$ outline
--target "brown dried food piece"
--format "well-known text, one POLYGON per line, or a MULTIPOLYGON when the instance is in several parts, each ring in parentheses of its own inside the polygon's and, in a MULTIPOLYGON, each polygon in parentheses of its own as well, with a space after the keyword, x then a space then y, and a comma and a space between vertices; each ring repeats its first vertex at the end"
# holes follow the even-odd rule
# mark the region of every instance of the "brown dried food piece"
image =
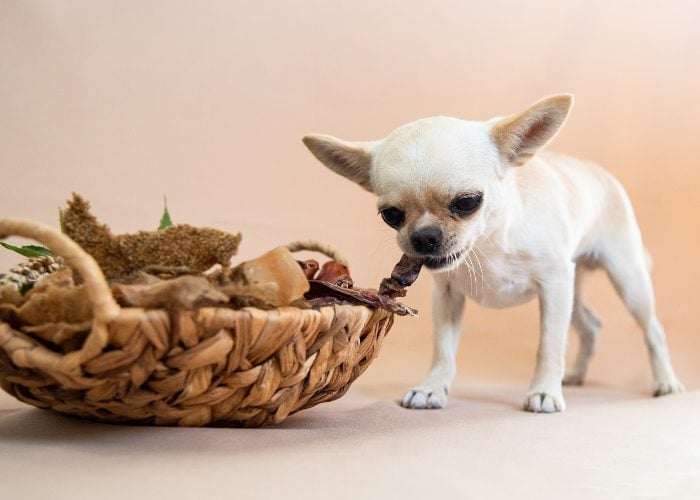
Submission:
POLYGON ((345 266, 333 260, 325 262, 315 279, 320 281, 324 281, 334 283, 340 280, 346 281, 351 281, 350 276, 349 269, 345 266))
POLYGON ((5 284, 0 286, 0 304, 4 303, 9 304, 17 305, 23 302, 24 298, 19 291, 19 289, 13 284, 5 284))
POLYGON ((142 285, 138 284, 132 285, 118 284, 112 287, 113 294, 119 303, 124 306, 137 307, 148 309, 192 309, 203 306, 228 303, 229 299, 227 295, 216 289, 205 277, 191 276, 182 276, 173 279, 142 285))
POLYGON ((65 209, 61 213, 61 224, 63 232, 75 241, 96 259, 108 280, 117 280, 148 266, 188 267, 195 273, 201 273, 216 264, 227 265, 232 256, 236 254, 241 237, 238 233, 232 234, 209 228, 199 228, 187 225, 174 225, 158 231, 143 231, 133 234, 113 235, 107 226, 98 222, 89 210, 90 206, 88 202, 75 193, 65 209))
POLYGON ((304 294, 309 288, 309 282, 304 272, 289 250, 284 247, 278 247, 255 259, 242 263, 232 270, 228 283, 224 283, 221 290, 230 297, 232 304, 239 307, 252 306, 267 309, 295 304, 304 299, 304 294))
POLYGON ((23 324, 38 325, 49 323, 67 323, 76 324, 90 321, 93 316, 91 302, 84 284, 75 286, 70 269, 64 268, 44 278, 27 294, 26 299, 15 311, 18 318, 23 324))
POLYGON ((79 334, 89 332, 91 328, 92 323, 90 321, 79 324, 59 323, 50 323, 21 328, 24 332, 32 334, 45 341, 59 346, 74 338, 79 334))
POLYGON ((306 277, 306 278, 310 280, 314 278, 319 269, 319 264, 315 259, 309 259, 304 261, 297 261, 301 267, 306 277))
POLYGON ((357 304, 383 308, 399 315, 417 316, 418 311, 394 300, 394 299, 388 296, 379 294, 375 291, 355 288, 344 288, 335 284, 323 281, 310 280, 310 290, 305 294, 306 298, 312 307, 321 307, 325 305, 336 304, 357 304))
POLYGON ((383 279, 379 288, 379 294, 388 297, 402 297, 406 295, 406 288, 415 282, 419 275, 423 262, 419 259, 403 254, 400 260, 395 266, 391 273, 391 277, 383 279))

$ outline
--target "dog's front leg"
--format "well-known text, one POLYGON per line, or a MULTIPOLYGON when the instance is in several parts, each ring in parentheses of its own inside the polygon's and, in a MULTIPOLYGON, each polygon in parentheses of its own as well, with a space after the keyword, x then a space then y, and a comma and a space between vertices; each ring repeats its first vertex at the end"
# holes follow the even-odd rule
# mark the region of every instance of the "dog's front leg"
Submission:
POLYGON ((456 356, 459 343, 462 316, 465 300, 464 294, 455 290, 446 279, 435 276, 432 298, 432 313, 434 341, 434 348, 432 366, 423 384, 407 391, 401 403, 402 407, 417 409, 434 409, 443 408, 447 403, 447 396, 456 373, 456 356))
POLYGON ((565 410, 565 402, 562 392, 562 380, 564 376, 566 339, 572 313, 574 289, 574 265, 567 263, 557 270, 552 272, 549 277, 540 282, 540 336, 537 356, 536 371, 524 404, 524 409, 528 411, 550 413, 565 410))

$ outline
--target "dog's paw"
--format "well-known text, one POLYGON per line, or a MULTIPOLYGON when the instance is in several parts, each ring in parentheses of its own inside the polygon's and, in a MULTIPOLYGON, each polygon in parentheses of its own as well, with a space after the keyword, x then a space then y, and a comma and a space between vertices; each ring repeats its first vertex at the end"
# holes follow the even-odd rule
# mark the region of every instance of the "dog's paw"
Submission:
POLYGON ((654 391, 653 393, 654 397, 664 396, 665 395, 681 393, 685 391, 684 385, 676 379, 667 381, 657 381, 654 385, 654 391))
POLYGON ((420 386, 408 390, 400 403, 402 407, 412 409, 440 409, 446 406, 447 402, 447 389, 443 386, 420 386))
POLYGON ((528 394, 524 403, 524 410, 536 413, 551 413, 564 411, 566 407, 565 401, 560 391, 557 392, 553 391, 549 392, 535 391, 528 392, 528 394))
POLYGON ((578 371, 572 370, 566 371, 566 373, 562 381, 562 385, 574 386, 578 386, 582 385, 584 381, 585 373, 578 371))

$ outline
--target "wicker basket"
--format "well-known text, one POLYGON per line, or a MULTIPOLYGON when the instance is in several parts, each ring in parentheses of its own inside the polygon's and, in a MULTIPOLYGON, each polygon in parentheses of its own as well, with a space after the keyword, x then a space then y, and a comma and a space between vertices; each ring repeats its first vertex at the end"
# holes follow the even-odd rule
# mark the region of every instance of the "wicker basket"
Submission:
POLYGON ((65 354, 55 352, 22 330, 22 325, 10 325, 0 320, 0 382, 4 390, 25 403, 67 414, 104 422, 188 426, 221 425, 251 427, 282 422, 289 414, 341 397, 375 357, 393 321, 393 314, 385 310, 346 305, 307 310, 290 307, 267 311, 251 308, 236 310, 220 307, 175 311, 122 308, 115 302, 103 274, 94 259, 68 237, 45 225, 14 219, 0 220, 0 238, 15 235, 31 238, 49 247, 81 274, 92 302, 94 317, 85 341, 79 349, 65 354))

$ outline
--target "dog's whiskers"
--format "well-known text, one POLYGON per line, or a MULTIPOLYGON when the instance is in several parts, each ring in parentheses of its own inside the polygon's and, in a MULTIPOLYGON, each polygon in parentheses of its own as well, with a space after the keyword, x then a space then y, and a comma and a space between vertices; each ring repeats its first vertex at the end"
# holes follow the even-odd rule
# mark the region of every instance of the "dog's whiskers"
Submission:
MULTIPOLYGON (((475 253, 475 257, 480 268, 482 277, 482 286, 485 288, 491 288, 486 283, 484 279, 484 274, 482 265, 481 265, 479 256, 475 253)), ((489 258, 479 247, 475 242, 473 246, 473 247, 481 253, 486 259, 489 264, 493 267, 495 267, 493 263, 489 258)))
MULTIPOLYGON (((475 278, 473 275, 473 270, 468 260, 465 259, 464 262, 467 268, 470 280, 470 293, 473 297, 474 293, 474 288, 475 278)), ((464 252, 463 256, 468 258, 468 252, 464 252)))
MULTIPOLYGON (((476 270, 470 255, 470 250, 465 253, 469 262, 470 267, 472 268, 474 272, 475 292, 475 296, 478 296, 478 283, 477 279, 476 270)), ((483 275, 482 278, 483 280, 483 275)))

